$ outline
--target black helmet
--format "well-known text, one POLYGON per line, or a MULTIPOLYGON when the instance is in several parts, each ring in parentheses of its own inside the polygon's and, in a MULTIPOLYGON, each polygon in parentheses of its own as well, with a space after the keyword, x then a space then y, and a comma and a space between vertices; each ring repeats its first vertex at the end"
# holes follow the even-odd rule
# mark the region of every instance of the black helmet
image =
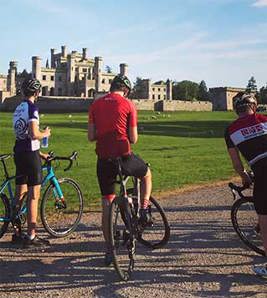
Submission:
POLYGON ((40 84, 39 80, 31 78, 32 79, 25 79, 22 84, 21 88, 24 94, 33 94, 37 91, 40 91, 41 89, 41 82, 40 84))
POLYGON ((233 104, 234 110, 238 112, 245 109, 250 106, 253 105, 257 105, 257 101, 254 95, 253 94, 249 94, 244 92, 240 92, 235 96, 233 98, 233 104))
POLYGON ((131 82, 130 81, 127 76, 119 74, 115 76, 111 83, 111 88, 117 86, 122 86, 124 85, 129 91, 130 92, 132 88, 131 82))

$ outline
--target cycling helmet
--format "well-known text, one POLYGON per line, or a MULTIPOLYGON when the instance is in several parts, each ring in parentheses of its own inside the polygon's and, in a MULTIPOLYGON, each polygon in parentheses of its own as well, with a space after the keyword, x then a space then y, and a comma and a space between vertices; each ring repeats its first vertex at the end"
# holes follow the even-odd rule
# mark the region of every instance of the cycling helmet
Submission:
POLYGON ((254 95, 253 94, 249 94, 244 92, 240 92, 235 96, 234 96, 233 100, 233 104, 234 110, 238 112, 238 111, 243 110, 252 105, 257 105, 257 101, 254 95))
POLYGON ((111 84, 112 85, 114 86, 119 85, 124 85, 129 91, 130 92, 132 88, 131 82, 130 81, 127 76, 119 74, 115 76, 111 84))
POLYGON ((27 94, 30 93, 35 93, 36 91, 40 91, 41 89, 41 84, 38 79, 34 79, 30 78, 32 79, 25 79, 22 84, 21 88, 23 92, 27 94))

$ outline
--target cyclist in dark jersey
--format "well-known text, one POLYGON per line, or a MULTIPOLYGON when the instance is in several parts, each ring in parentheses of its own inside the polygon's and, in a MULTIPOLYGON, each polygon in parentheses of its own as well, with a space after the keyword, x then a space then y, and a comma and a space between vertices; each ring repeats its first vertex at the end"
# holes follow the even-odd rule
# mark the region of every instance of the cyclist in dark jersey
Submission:
MULTIPOLYGON (((239 118, 228 126, 225 132, 225 138, 228 149, 234 168, 241 178, 243 184, 248 186, 251 184, 251 180, 242 163, 239 153, 240 152, 249 164, 254 173, 254 186, 253 193, 255 209, 259 217, 260 230, 264 248, 267 256, 267 117, 256 113, 257 106, 257 102, 254 95, 240 92, 233 98, 234 102, 234 108, 239 118)), ((256 274, 267 275, 267 269, 265 265, 252 268, 256 274)))
POLYGON ((150 170, 144 161, 132 152, 130 144, 136 143, 138 138, 137 125, 137 112, 132 102, 126 98, 131 90, 131 84, 127 76, 117 75, 113 80, 111 84, 110 93, 96 100, 89 109, 88 138, 91 142, 96 140, 96 153, 98 157, 97 164, 97 172, 98 180, 102 196, 102 227, 104 238, 106 242, 106 247, 105 264, 108 265, 112 262, 112 258, 109 245, 108 232, 108 218, 110 205, 115 196, 115 183, 117 172, 117 166, 113 159, 118 157, 122 157, 122 169, 124 174, 137 177, 141 179, 141 207, 140 214, 141 220, 144 224, 150 220, 150 215, 147 208, 149 203, 149 198, 151 193, 152 181, 150 170))
POLYGON ((23 83, 21 88, 25 98, 17 107, 13 115, 13 126, 16 138, 14 149, 14 159, 16 167, 16 188, 17 210, 21 205, 24 197, 28 192, 27 235, 22 235, 20 227, 15 227, 15 232, 12 236, 12 242, 23 242, 24 246, 50 244, 36 236, 36 228, 38 209, 38 202, 40 195, 40 191, 42 179, 41 158, 45 158, 48 156, 39 151, 41 138, 50 137, 50 129, 46 128, 44 131, 40 131, 39 126, 39 116, 38 109, 35 104, 41 89, 41 85, 39 81, 35 79, 26 79, 23 83))

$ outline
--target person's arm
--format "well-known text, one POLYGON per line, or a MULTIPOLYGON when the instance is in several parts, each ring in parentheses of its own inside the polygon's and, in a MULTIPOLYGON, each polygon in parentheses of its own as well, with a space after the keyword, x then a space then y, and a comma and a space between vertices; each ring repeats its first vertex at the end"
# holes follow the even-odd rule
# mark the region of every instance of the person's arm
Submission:
POLYGON ((248 186, 252 183, 251 179, 244 167, 240 157, 238 149, 235 147, 231 147, 233 148, 228 148, 228 152, 232 162, 233 166, 233 167, 237 173, 238 173, 242 180, 242 184, 248 186))
POLYGON ((94 124, 92 123, 88 123, 88 139, 91 143, 92 142, 96 140, 96 129, 94 124))
POLYGON ((134 144, 137 143, 138 138, 137 121, 137 112, 135 107, 131 101, 129 101, 130 107, 129 119, 128 124, 128 136, 130 143, 134 144))
POLYGON ((89 108, 88 115, 88 141, 92 142, 96 140, 96 129, 94 120, 93 111, 94 107, 92 104, 89 108))
POLYGON ((29 134, 32 139, 36 139, 40 140, 44 138, 45 137, 49 137, 51 134, 50 129, 48 126, 42 133, 39 129, 37 121, 32 121, 30 122, 29 123, 29 134))

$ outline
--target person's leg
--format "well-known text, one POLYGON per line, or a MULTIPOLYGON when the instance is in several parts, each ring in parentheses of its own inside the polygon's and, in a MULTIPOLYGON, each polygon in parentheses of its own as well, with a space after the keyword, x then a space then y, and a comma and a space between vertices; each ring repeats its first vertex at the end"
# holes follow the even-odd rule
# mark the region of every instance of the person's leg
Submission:
POLYGON ((140 192, 141 208, 146 209, 149 203, 150 195, 151 197, 152 185, 152 175, 150 170, 149 167, 145 176, 141 178, 140 192))
POLYGON ((27 232, 27 233, 31 240, 32 239, 35 237, 36 233, 36 228, 38 212, 38 205, 40 194, 41 185, 35 185, 33 186, 29 186, 28 204, 27 223, 28 223, 27 232))
MULTIPOLYGON (((16 185, 15 198, 15 202, 16 202, 13 210, 12 211, 12 216, 14 219, 18 211, 21 207, 23 203, 23 198, 24 200, 26 195, 28 191, 28 189, 27 184, 22 184, 20 185, 16 185)), ((16 236, 20 236, 21 234, 21 226, 19 222, 14 220, 13 224, 14 230, 14 232, 16 236)))

